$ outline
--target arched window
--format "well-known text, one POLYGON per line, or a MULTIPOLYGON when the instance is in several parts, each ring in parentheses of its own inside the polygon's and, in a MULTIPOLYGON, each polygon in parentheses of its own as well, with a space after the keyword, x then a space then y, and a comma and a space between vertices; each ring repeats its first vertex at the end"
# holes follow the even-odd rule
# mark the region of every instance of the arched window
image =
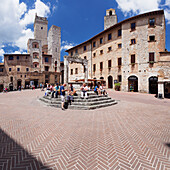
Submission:
POLYGON ((33 57, 34 59, 38 59, 39 57, 39 53, 35 52, 34 54, 33 52, 33 57))
POLYGON ((32 48, 39 48, 39 44, 37 42, 33 42, 32 44, 32 48))
POLYGON ((109 15, 112 16, 112 11, 109 11, 109 15))

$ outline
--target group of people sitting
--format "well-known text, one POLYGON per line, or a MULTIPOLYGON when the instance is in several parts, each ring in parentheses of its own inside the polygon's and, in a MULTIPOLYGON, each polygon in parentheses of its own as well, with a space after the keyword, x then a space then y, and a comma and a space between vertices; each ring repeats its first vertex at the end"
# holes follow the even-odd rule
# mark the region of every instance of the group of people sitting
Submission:
MULTIPOLYGON (((68 104, 70 104, 71 105, 74 99, 73 95, 74 96, 77 96, 76 91, 72 84, 71 83, 67 89, 65 89, 66 85, 67 84, 63 84, 59 85, 58 83, 54 85, 52 84, 47 84, 47 89, 45 93, 45 95, 47 95, 51 93, 51 98, 58 98, 59 94, 61 97, 61 106, 62 110, 64 110, 65 98, 66 93, 65 93, 67 90, 67 97, 66 97, 68 104)), ((105 89, 104 88, 104 84, 100 85, 100 83, 96 84, 91 90, 90 86, 87 86, 85 82, 81 87, 80 89, 81 91, 81 98, 88 98, 87 92, 89 91, 93 91, 98 95, 107 95, 107 93, 105 89)))

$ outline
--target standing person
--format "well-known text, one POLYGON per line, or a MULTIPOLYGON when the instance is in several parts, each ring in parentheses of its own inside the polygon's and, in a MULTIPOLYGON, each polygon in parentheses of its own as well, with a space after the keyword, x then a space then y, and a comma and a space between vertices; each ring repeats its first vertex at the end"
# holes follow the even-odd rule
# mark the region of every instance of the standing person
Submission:
POLYGON ((85 95, 85 98, 88 98, 87 93, 88 89, 89 90, 85 83, 84 82, 80 89, 81 91, 81 97, 82 99, 85 95))
POLYGON ((60 89, 60 87, 58 83, 57 83, 55 87, 54 86, 55 90, 55 98, 58 98, 59 93, 60 89))
POLYGON ((74 96, 76 92, 73 86, 72 85, 71 83, 70 86, 68 90, 68 93, 67 100, 70 104, 70 106, 73 100, 73 96, 74 96))
POLYGON ((66 84, 62 84, 64 85, 60 86, 60 90, 61 100, 61 109, 64 110, 66 109, 64 109, 65 97, 65 91, 68 91, 66 90, 65 89, 66 84))

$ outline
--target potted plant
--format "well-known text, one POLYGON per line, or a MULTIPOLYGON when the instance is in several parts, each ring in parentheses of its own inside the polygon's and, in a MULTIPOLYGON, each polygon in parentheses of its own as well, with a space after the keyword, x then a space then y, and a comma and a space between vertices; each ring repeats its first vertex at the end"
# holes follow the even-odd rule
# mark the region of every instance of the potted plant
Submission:
POLYGON ((115 89, 116 91, 120 91, 121 85, 120 83, 115 83, 115 89))

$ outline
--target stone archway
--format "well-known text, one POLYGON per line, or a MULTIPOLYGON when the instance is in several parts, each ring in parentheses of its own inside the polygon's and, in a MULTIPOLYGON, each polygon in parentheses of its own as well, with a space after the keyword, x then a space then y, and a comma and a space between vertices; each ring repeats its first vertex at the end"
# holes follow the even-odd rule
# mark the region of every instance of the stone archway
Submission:
POLYGON ((114 77, 110 76, 108 78, 108 88, 113 88, 113 78, 114 77))
POLYGON ((128 79, 128 91, 131 92, 138 92, 138 77, 134 76, 130 76, 128 79))
POLYGON ((154 76, 153 76, 149 78, 149 93, 152 94, 158 94, 158 77, 154 76))

